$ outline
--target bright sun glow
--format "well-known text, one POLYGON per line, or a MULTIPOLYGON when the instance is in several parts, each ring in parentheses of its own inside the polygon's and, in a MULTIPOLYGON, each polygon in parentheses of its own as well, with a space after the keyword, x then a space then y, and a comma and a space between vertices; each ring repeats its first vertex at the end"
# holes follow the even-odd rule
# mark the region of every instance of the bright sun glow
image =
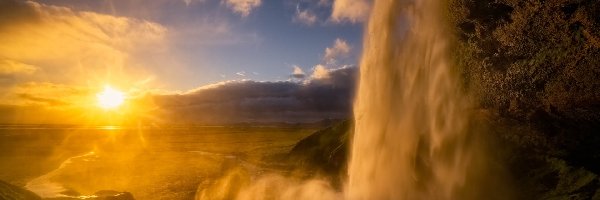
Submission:
POLYGON ((124 97, 125 99, 124 93, 115 89, 114 89, 109 86, 105 86, 104 90, 100 93, 97 94, 98 105, 103 108, 106 109, 111 109, 115 108, 119 106, 124 102, 124 97))

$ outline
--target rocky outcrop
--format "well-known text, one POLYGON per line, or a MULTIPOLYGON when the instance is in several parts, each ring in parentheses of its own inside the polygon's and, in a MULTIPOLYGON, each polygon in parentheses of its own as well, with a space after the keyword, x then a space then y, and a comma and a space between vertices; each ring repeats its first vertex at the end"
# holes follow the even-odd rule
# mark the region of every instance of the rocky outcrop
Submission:
MULTIPOLYGON (((590 199, 595 200, 600 198, 600 178, 597 173, 584 165, 576 162, 570 162, 575 156, 573 152, 568 153, 570 149, 557 145, 567 141, 555 141, 556 138, 547 136, 545 130, 533 125, 513 119, 504 118, 497 115, 493 116, 478 116, 477 120, 482 124, 486 124, 489 128, 486 132, 494 138, 502 149, 497 150, 504 153, 499 162, 506 166, 512 176, 513 182, 513 186, 518 192, 519 199, 550 199, 557 200, 590 199)), ((570 141, 575 141, 578 139, 574 138, 570 141)))
POLYGON ((515 175, 529 177, 528 180, 521 179, 520 183, 530 182, 529 186, 537 188, 530 192, 534 199, 591 199, 598 187, 598 178, 590 178, 600 173, 600 112, 600 46, 598 42, 600 37, 600 3, 595 0, 450 0, 448 14, 456 39, 452 56, 456 63, 457 71, 461 72, 464 82, 464 87, 479 103, 479 108, 494 114, 488 121, 495 136, 502 138, 504 144, 512 147, 513 152, 508 161, 515 175), (577 190, 564 187, 568 183, 577 190))
POLYGON ((313 176, 314 174, 328 176, 332 181, 334 186, 338 186, 344 178, 348 160, 347 155, 349 151, 349 141, 353 130, 351 120, 346 120, 323 129, 316 132, 298 142, 289 153, 287 157, 289 162, 296 166, 299 171, 308 172, 308 175, 313 176))
POLYGON ((599 122, 600 117, 600 46, 598 42, 600 38, 600 17, 600 4, 595 0, 558 0, 554 1, 534 0, 450 0, 449 13, 457 38, 455 58, 458 67, 464 76, 465 86, 478 97, 482 106, 497 110, 505 115, 521 119, 527 119, 536 112, 545 112, 555 118, 599 122))
POLYGON ((554 1, 532 0, 450 0, 448 15, 457 39, 454 48, 453 55, 458 70, 462 73, 465 89, 478 100, 480 107, 498 113, 501 117, 513 119, 537 128, 542 135, 555 142, 556 148, 566 149, 564 159, 580 157, 568 162, 578 162, 596 172, 600 172, 600 149, 589 147, 600 142, 600 135, 596 133, 600 128, 600 47, 597 42, 600 37, 600 4, 595 0, 558 0, 554 1), (585 158, 585 154, 594 156, 585 158))
POLYGON ((5 200, 41 200, 41 197, 32 192, 17 186, 8 183, 0 180, 0 199, 5 200))

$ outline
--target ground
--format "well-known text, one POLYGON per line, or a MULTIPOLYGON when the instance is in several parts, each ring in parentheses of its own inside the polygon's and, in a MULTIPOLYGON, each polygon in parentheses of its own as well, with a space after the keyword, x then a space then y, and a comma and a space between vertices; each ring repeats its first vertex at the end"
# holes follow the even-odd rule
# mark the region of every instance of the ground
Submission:
POLYGON ((33 179, 47 173, 52 173, 49 181, 61 183, 68 191, 62 192, 73 195, 93 193, 100 190, 129 191, 137 199, 193 199, 196 192, 207 184, 223 175, 225 171, 234 166, 242 166, 252 177, 271 170, 280 170, 286 167, 271 161, 282 160, 295 143, 315 131, 319 127, 283 126, 239 126, 189 127, 113 129, 70 127, 41 127, 0 129, 0 140, 3 150, 0 154, 0 179, 18 186, 24 186, 33 179), (60 169, 52 172, 62 164, 60 169), (69 158, 70 162, 63 162, 69 158))

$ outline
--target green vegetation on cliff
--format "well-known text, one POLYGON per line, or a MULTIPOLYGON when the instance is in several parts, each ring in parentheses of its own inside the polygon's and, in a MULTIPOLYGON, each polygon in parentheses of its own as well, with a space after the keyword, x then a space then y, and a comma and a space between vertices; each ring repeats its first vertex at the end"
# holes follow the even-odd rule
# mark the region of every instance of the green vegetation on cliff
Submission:
POLYGON ((598 120, 600 115, 600 14, 600 3, 595 0, 555 0, 551 1, 535 0, 451 0, 450 11, 458 38, 458 47, 457 62, 464 75, 466 86, 477 95, 484 107, 497 109, 512 116, 523 118, 535 111, 540 110, 567 118, 591 121, 598 120))
POLYGON ((478 99, 479 107, 497 114, 495 121, 511 121, 512 126, 526 127, 528 131, 511 131, 501 136, 513 139, 513 142, 523 144, 519 148, 541 152, 546 156, 554 157, 566 160, 569 165, 581 167, 598 174, 600 169, 600 127, 600 4, 597 0, 450 0, 449 15, 456 38, 454 59, 463 77, 465 88, 478 99))

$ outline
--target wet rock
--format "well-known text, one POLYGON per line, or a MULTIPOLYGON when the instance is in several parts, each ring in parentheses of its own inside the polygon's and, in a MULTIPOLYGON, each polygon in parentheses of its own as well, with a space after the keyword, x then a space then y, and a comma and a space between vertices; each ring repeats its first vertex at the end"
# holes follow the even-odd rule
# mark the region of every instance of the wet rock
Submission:
POLYGON ((321 175, 330 177, 334 186, 339 186, 344 178, 346 173, 349 148, 349 142, 352 135, 353 125, 351 120, 347 120, 338 123, 314 133, 298 142, 288 154, 288 161, 297 167, 298 171, 309 172, 307 176, 321 175))

